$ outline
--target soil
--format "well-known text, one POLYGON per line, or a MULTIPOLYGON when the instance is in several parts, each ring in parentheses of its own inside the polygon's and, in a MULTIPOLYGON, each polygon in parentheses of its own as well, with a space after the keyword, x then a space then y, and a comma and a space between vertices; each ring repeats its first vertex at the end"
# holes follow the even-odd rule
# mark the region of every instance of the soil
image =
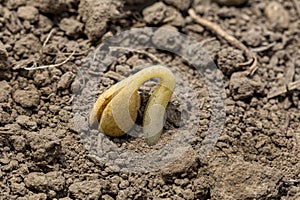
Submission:
MULTIPOLYGON (((123 0, 99 1, 87 0, 0 0, 0 194, 0 199, 58 199, 62 200, 75 199, 224 199, 253 199, 300 200, 300 194, 300 17, 300 3, 296 0, 285 1, 243 0, 163 0, 159 1, 123 0), (150 64, 157 63, 169 66, 179 80, 167 110, 164 132, 158 144, 149 148, 142 137, 136 137, 141 130, 137 127, 131 134, 120 138, 109 138, 88 126, 87 121, 91 105, 103 91, 125 77, 150 64), (159 154, 158 159, 173 160, 165 166, 160 166, 154 171, 144 166, 142 162, 156 166, 147 156, 140 159, 141 167, 137 172, 123 170, 122 166, 133 167, 134 158, 116 159, 121 153, 109 148, 104 155, 99 154, 99 148, 105 148, 106 141, 112 142, 116 147, 137 153, 151 154, 164 147, 175 136, 184 141, 189 140, 190 148, 179 156, 159 154), (215 33, 195 22, 187 13, 190 8, 194 9, 196 14, 216 24, 240 41, 256 54, 258 61, 257 69, 252 76, 246 73, 247 67, 237 65, 248 60, 243 51, 233 46, 215 33), (141 51, 131 51, 125 50, 110 54, 101 44, 118 33, 147 26, 156 28, 152 36, 148 31, 140 32, 137 38, 120 38, 119 45, 133 44, 137 41, 147 43, 150 37, 155 47, 141 51), (213 97, 206 80, 213 80, 216 85, 224 88, 224 94, 221 98, 225 106, 224 112, 226 116, 222 130, 215 143, 205 140, 213 116, 213 97), (203 52, 189 52, 180 39, 179 32, 198 42, 215 63, 222 76, 207 67, 203 75, 186 60, 170 51, 176 51, 194 55, 194 61, 204 65, 203 52), (195 134, 180 137, 176 134, 185 126, 194 128, 195 134), (206 149, 205 143, 213 145, 211 149, 206 149), (198 156, 204 148, 206 155, 198 156), (114 61, 107 54, 118 57, 114 61), (170 49, 159 50, 164 45, 170 49), (31 69, 37 65, 42 69, 31 69), (172 30, 169 34, 164 28, 172 30)), ((144 107, 153 87, 158 82, 154 79, 141 87, 142 104, 138 119, 140 124, 144 107)), ((216 122, 215 126, 222 127, 222 123, 216 122)), ((176 147, 179 152, 184 148, 176 147)))

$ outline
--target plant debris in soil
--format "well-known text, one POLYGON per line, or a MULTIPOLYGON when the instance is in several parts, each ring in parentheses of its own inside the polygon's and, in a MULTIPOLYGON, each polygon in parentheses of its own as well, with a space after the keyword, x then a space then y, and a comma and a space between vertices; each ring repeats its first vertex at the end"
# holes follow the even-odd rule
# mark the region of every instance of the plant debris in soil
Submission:
MULTIPOLYGON (((279 199, 284 200, 300 198, 300 54, 300 37, 299 2, 295 0, 286 1, 282 0, 271 1, 257 0, 146 0, 112 0, 106 1, 84 0, 0 0, 0 199, 58 199, 62 200, 77 199, 208 199, 279 199), (169 66, 180 75, 191 87, 201 106, 201 112, 193 113, 199 121, 195 124, 189 120, 198 132, 192 142, 192 148, 178 160, 166 167, 155 172, 141 173, 124 172, 99 161, 90 155, 84 144, 83 132, 89 128, 83 126, 79 132, 73 121, 74 115, 72 102, 77 91, 87 84, 97 84, 96 96, 115 83, 143 66, 153 62, 169 66), (124 53, 115 61, 106 66, 87 66, 89 53, 104 41, 114 35, 129 29, 149 26, 166 27, 187 35, 201 43, 224 76, 223 80, 226 94, 226 120, 222 131, 214 148, 205 158, 199 159, 197 154, 209 125, 211 111, 208 91, 204 80, 193 67, 180 57, 169 52, 152 49, 140 50, 121 49, 124 53), (86 71, 78 82, 78 69, 86 71), (249 61, 248 66, 241 67, 237 64, 249 61), (89 80, 86 74, 99 78, 89 80)), ((183 121, 192 111, 180 105, 180 101, 191 98, 179 89, 167 108, 166 130, 156 148, 160 148, 171 138, 183 121)), ((152 152, 141 138, 129 137, 110 139, 120 147, 137 152, 152 152)), ((142 96, 142 105, 145 105, 155 81, 149 81, 141 88, 142 96)), ((167 42, 169 36, 159 29, 156 35, 151 39, 158 45, 167 42)), ((183 45, 174 38, 172 49, 181 49, 183 45)), ((92 139, 100 133, 91 131, 92 139)), ((120 51, 112 47, 111 51, 120 51)))

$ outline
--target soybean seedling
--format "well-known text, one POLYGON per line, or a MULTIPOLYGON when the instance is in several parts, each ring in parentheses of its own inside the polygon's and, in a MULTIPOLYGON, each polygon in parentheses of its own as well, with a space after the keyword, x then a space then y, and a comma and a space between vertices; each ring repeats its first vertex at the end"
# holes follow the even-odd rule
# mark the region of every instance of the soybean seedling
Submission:
POLYGON ((148 145, 151 146, 157 144, 163 129, 164 116, 166 107, 172 95, 175 85, 175 78, 172 72, 164 66, 157 65, 142 70, 131 76, 117 83, 100 95, 94 105, 89 118, 89 122, 90 126, 98 125, 98 129, 105 134, 114 137, 118 137, 123 135, 131 129, 135 123, 140 105, 140 97, 138 93, 139 87, 145 82, 152 78, 158 78, 161 80, 154 90, 147 103, 143 116, 143 131, 148 145))

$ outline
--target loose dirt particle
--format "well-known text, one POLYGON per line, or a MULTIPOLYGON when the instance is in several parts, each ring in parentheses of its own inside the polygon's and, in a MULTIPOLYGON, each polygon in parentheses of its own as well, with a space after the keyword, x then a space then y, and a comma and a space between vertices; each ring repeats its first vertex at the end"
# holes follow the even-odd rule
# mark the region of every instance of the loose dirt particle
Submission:
POLYGON ((8 9, 12 9, 10 10, 16 9, 21 6, 24 6, 25 5, 27 0, 8 0, 6 6, 7 4, 8 9))
POLYGON ((34 34, 30 33, 31 34, 26 35, 23 37, 22 37, 17 41, 16 42, 14 48, 15 53, 19 56, 29 57, 29 54, 33 54, 39 52, 42 47, 42 45, 40 41, 34 34))
POLYGON ((168 31, 167 32, 165 28, 160 28, 162 29, 157 29, 152 38, 152 41, 157 48, 162 49, 168 48, 170 50, 174 52, 178 51, 181 47, 182 45, 182 41, 181 41, 179 32, 172 30, 168 31))
POLYGON ((34 77, 34 81, 37 86, 42 87, 47 85, 52 82, 51 81, 51 80, 49 76, 49 72, 45 70, 40 73, 38 71, 34 77))
POLYGON ((243 62, 244 59, 242 55, 241 56, 241 51, 236 49, 232 47, 227 47, 229 48, 222 48, 218 53, 218 66, 221 71, 225 74, 227 75, 231 75, 234 72, 239 71, 240 67, 237 66, 236 63, 240 63, 243 62))
POLYGON ((166 18, 167 7, 164 3, 160 2, 159 2, 157 3, 156 3, 151 6, 150 6, 143 10, 143 14, 145 22, 151 24, 156 25, 162 23, 164 18, 166 18))
POLYGON ((193 174, 193 171, 196 167, 198 163, 198 156, 196 152, 192 150, 187 150, 189 151, 185 152, 183 156, 180 157, 182 158, 178 160, 166 167, 161 170, 162 176, 166 181, 174 181, 175 177, 179 175, 187 174, 190 176, 194 175, 193 174))

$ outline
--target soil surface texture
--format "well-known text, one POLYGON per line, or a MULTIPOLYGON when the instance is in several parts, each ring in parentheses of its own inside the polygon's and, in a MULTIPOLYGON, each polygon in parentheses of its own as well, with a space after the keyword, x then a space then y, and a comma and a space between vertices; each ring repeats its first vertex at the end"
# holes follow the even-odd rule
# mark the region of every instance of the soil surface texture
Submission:
POLYGON ((110 200, 115 199, 196 200, 300 200, 300 2, 295 0, 74 0, 0 0, 0 200, 46 200, 97 199, 110 200), (152 64, 160 64, 169 67, 176 77, 176 87, 166 111, 164 129, 158 144, 149 147, 142 136, 141 124, 145 106, 153 90, 159 79, 151 79, 140 88, 141 104, 137 119, 137 126, 128 134, 119 138, 110 138, 87 124, 91 107, 101 93, 119 81, 152 64), (141 49, 131 49, 135 45, 141 49), (188 144, 187 148, 179 143, 188 144))

